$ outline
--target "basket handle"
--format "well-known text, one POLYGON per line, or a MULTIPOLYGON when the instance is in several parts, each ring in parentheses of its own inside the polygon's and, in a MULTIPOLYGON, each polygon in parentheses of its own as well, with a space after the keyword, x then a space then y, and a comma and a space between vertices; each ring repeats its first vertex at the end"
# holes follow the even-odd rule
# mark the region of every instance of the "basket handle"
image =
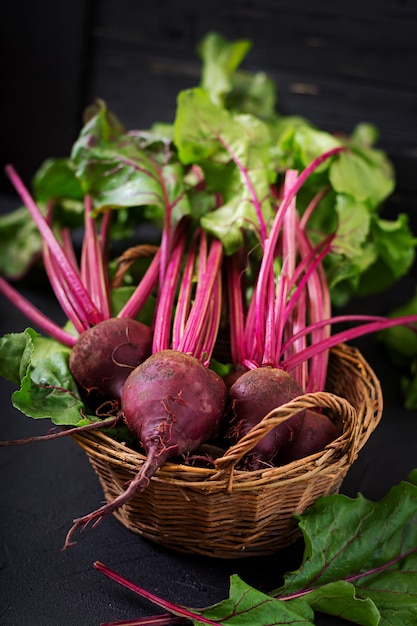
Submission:
POLYGON ((284 421, 290 418, 299 412, 308 409, 321 407, 330 409, 335 413, 341 416, 345 420, 354 420, 357 415, 357 411, 348 400, 329 392, 315 392, 303 394, 288 402, 274 409, 270 412, 244 436, 235 444, 228 449, 222 457, 215 460, 216 468, 221 471, 232 470, 238 462, 249 451, 270 431, 284 421))
POLYGON ((117 261, 116 271, 112 281, 112 288, 116 288, 121 286, 125 275, 130 266, 138 259, 147 257, 154 256, 158 250, 158 246, 147 244, 138 244, 140 245, 133 246, 124 251, 117 261))

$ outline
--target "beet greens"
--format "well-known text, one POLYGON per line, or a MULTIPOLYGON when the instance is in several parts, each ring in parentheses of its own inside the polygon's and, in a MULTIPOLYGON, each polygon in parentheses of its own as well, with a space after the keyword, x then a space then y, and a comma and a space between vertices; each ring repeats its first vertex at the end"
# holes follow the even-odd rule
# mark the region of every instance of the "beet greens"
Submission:
MULTIPOLYGON (((43 255, 45 270, 57 298, 64 312, 78 334, 111 317, 109 279, 106 259, 107 245, 108 216, 104 217, 102 224, 101 242, 98 236, 92 215, 91 199, 86 195, 85 202, 85 233, 82 250, 81 267, 77 267, 75 253, 67 230, 61 233, 62 242, 59 242, 52 229, 31 196, 13 167, 8 166, 6 171, 33 218, 43 238, 43 255)), ((71 347, 76 343, 76 336, 62 330, 52 323, 47 324, 45 317, 41 314, 2 278, 0 288, 35 324, 59 341, 71 347)), ((139 313, 157 282, 157 267, 160 263, 158 254, 124 309, 119 313, 119 317, 134 317, 139 313)))
MULTIPOLYGON (((297 193, 310 175, 325 161, 343 153, 345 148, 336 148, 320 156, 299 174, 293 170, 286 171, 281 193, 277 193, 276 211, 269 232, 265 233, 261 222, 259 232, 262 255, 254 273, 253 288, 247 300, 247 291, 242 289, 240 281, 243 273, 252 271, 247 260, 239 267, 243 256, 240 251, 229 263, 229 301, 232 356, 236 372, 246 369, 230 387, 232 424, 228 434, 235 443, 271 411, 304 392, 316 392, 324 389, 327 376, 328 350, 339 342, 392 326, 393 320, 363 316, 331 316, 330 292, 322 262, 331 251, 337 233, 325 237, 315 246, 305 229, 323 194, 318 195, 301 220, 297 211, 296 202, 297 193), (331 327, 340 321, 357 323, 349 330, 331 335, 331 327)), ((304 427, 304 413, 295 416, 271 430, 240 462, 240 469, 256 470, 284 459, 286 447, 308 437, 311 443, 303 448, 307 456, 323 448, 329 441, 322 424, 314 430, 309 426, 304 427)), ((417 321, 416 317, 409 316, 395 323, 410 325, 417 321)), ((328 430, 336 434, 330 423, 328 430)))

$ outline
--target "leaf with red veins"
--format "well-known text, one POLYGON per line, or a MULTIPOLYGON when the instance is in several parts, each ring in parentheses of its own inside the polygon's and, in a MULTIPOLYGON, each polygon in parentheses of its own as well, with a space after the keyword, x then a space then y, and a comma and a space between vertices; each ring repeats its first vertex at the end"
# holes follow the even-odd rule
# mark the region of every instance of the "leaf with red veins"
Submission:
POLYGON ((361 601, 361 609, 367 610, 367 620, 353 622, 359 624, 387 626, 399 626, 417 623, 417 485, 407 482, 403 482, 396 486, 380 501, 373 502, 359 495, 354 499, 341 495, 333 495, 321 498, 299 518, 306 545, 303 563, 299 570, 286 574, 284 586, 271 593, 275 597, 287 601, 304 599, 316 609, 336 615, 342 614, 347 602, 361 601), (381 616, 381 621, 373 621, 376 612, 372 605, 377 608, 381 616), (327 601, 329 592, 334 595, 332 602, 327 601))

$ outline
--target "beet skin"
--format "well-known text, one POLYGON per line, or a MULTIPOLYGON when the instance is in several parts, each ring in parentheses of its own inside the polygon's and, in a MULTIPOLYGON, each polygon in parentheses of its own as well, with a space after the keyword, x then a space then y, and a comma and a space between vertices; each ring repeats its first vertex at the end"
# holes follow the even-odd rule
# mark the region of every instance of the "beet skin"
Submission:
POLYGON ((342 427, 333 422, 329 417, 309 408, 305 413, 304 421, 294 440, 286 447, 278 457, 278 463, 282 465, 308 456, 324 450, 325 446, 342 434, 342 427))
POLYGON ((111 318, 93 326, 81 334, 71 352, 69 364, 71 372, 79 387, 94 400, 120 400, 123 384, 131 371, 151 354, 152 342, 152 332, 150 328, 141 322, 126 318, 111 318))
MULTIPOLYGON (((229 391, 229 399, 231 404, 232 418, 231 437, 237 442, 268 414, 272 410, 302 394, 302 389, 292 375, 281 369, 269 367, 261 367, 249 370, 241 375, 231 387, 229 391)), ((271 466, 278 451, 291 442, 300 428, 304 418, 303 410, 276 427, 267 434, 245 455, 240 464, 240 468, 251 471, 267 466, 271 466)))
POLYGON ((165 458, 195 450, 200 444, 216 436, 223 417, 227 394, 224 382, 216 373, 204 366, 195 357, 173 350, 163 350, 151 356, 131 373, 125 383, 122 396, 122 410, 126 423, 141 442, 147 454, 152 450, 165 458))
POLYGON ((85 528, 90 522, 96 524, 105 516, 112 513, 146 488, 151 478, 168 458, 193 451, 202 443, 209 440, 217 434, 224 412, 227 396, 226 387, 221 377, 206 367, 194 357, 174 350, 163 350, 152 355, 130 373, 124 385, 121 399, 122 409, 126 423, 141 443, 146 453, 146 460, 123 492, 114 499, 87 515, 76 519, 66 537, 65 548, 73 544, 72 537, 77 528, 85 528))

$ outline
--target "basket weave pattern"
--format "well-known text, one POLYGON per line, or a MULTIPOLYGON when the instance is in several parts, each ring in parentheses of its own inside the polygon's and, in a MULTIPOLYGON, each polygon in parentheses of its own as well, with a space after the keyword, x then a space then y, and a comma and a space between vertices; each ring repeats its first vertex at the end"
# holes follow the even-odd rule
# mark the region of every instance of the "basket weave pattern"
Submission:
MULTIPOLYGON (((223 558, 233 558, 269 554, 292 543, 300 535, 294 513, 301 513, 319 497, 337 492, 348 470, 380 420, 382 412, 382 395, 379 383, 374 373, 357 349, 342 344, 331 351, 326 391, 303 395, 271 412, 243 438, 216 461, 213 469, 177 463, 166 463, 151 480, 147 488, 113 514, 128 528, 153 541, 176 550, 223 558), (343 421, 343 433, 323 451, 283 466, 267 468, 253 472, 240 471, 235 468, 236 463, 258 440, 279 422, 290 417, 302 408, 325 407, 330 418, 343 421)), ((74 439, 85 450, 102 486, 106 500, 112 500, 121 493, 146 459, 142 454, 100 432, 84 432, 74 434, 74 439)))

